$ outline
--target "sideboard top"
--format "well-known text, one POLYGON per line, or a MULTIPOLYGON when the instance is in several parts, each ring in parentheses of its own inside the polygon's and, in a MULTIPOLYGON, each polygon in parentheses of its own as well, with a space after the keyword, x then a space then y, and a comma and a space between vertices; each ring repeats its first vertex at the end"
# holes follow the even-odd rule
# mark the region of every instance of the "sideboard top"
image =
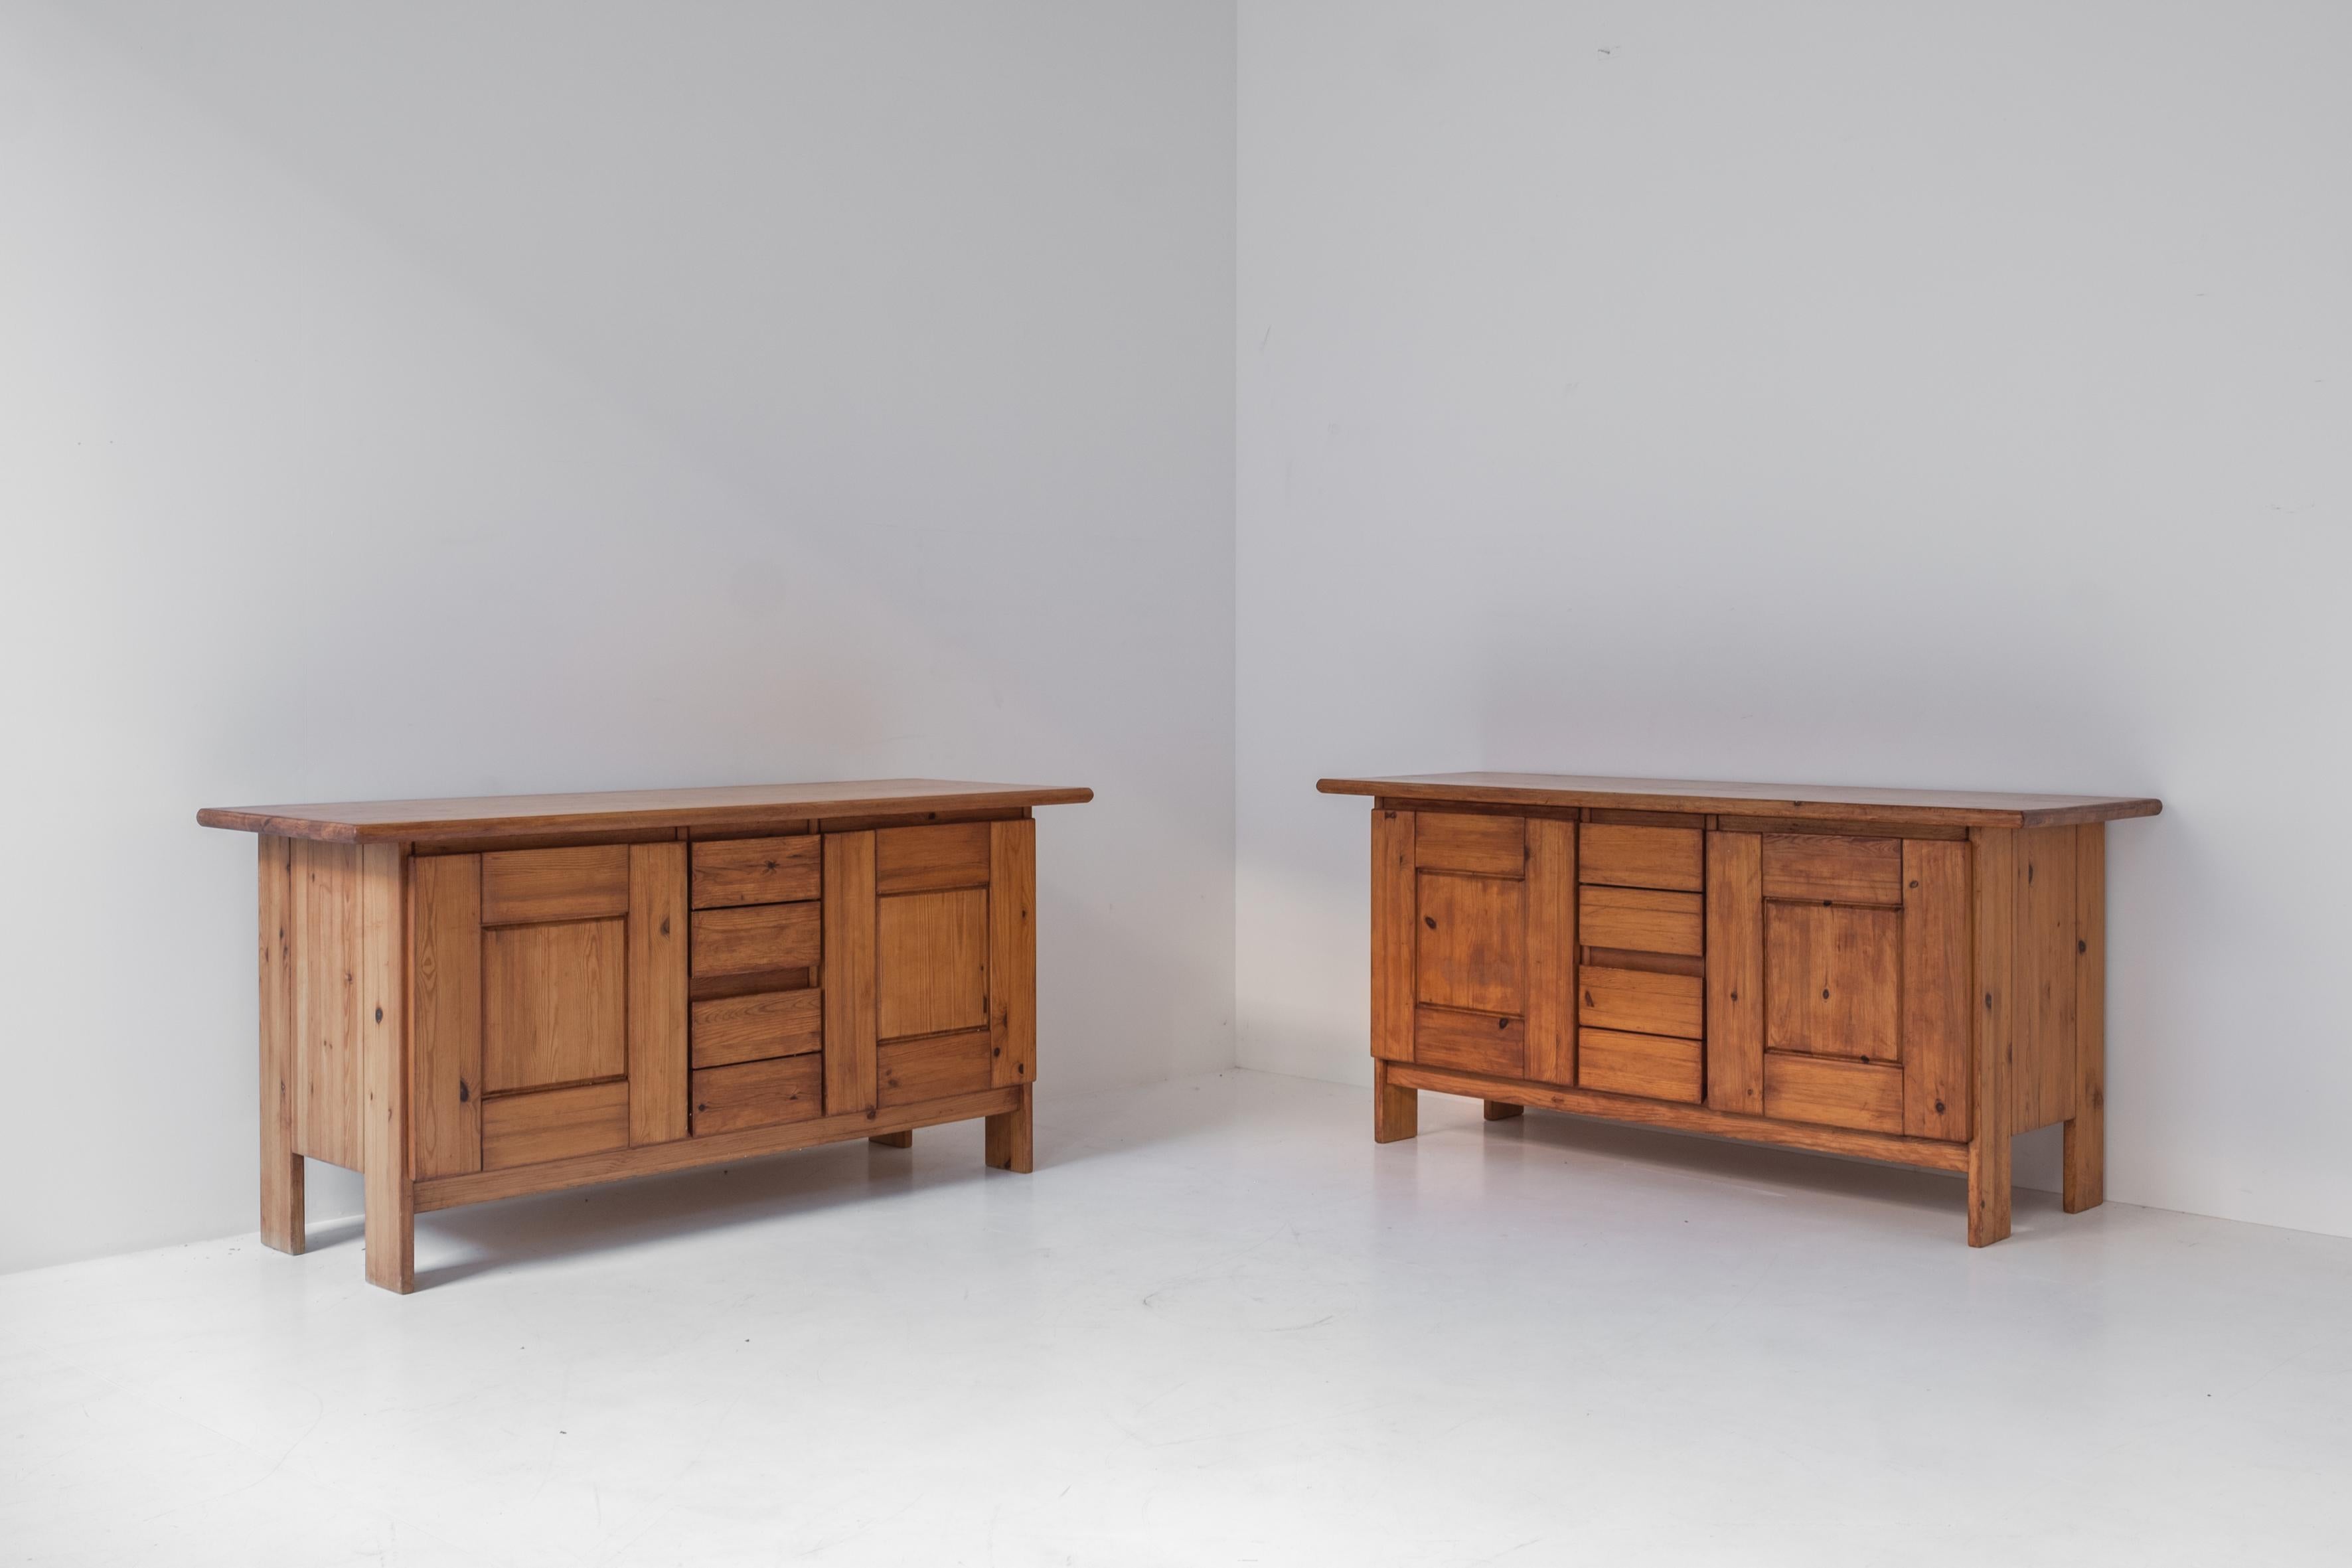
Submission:
POLYGON ((1823 785, 1820 786, 1493 773, 1463 773, 1367 778, 1328 778, 1318 782, 1320 792, 1415 801, 1449 801, 1497 805, 1625 808, 1897 824, 2013 827, 2088 823, 2158 815, 2162 802, 2153 798, 2021 794, 1823 785))
POLYGON ((387 841, 432 842, 449 839, 706 826, 761 828, 832 816, 911 816, 941 811, 1003 810, 1091 801, 1092 789, 919 779, 889 780, 303 805, 205 808, 196 815, 201 826, 334 842, 387 841))

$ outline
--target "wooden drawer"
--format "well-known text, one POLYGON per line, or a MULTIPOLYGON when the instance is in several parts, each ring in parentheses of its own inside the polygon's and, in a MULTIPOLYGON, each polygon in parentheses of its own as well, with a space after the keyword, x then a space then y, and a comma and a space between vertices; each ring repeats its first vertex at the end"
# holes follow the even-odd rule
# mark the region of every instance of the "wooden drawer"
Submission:
POLYGON ((1764 1058, 1764 1110, 1768 1118, 1898 1134, 1904 1130, 1902 1070, 1899 1067, 1834 1058, 1768 1052, 1764 1058))
POLYGON ((1895 910, 1819 904, 1769 903, 1765 904, 1765 1048, 1893 1061, 1897 1056, 1900 1034, 1902 913, 1895 910))
POLYGON ((698 1136, 814 1119, 821 1115, 822 1058, 815 1053, 693 1071, 691 1075, 692 1132, 698 1136))
POLYGON ((822 904, 808 902, 695 911, 691 919, 691 973, 696 976, 717 976, 791 968, 814 968, 822 958, 822 904))
POLYGON ((1704 889, 1703 835, 1699 828, 1585 823, 1580 834, 1579 879, 1583 883, 1696 892, 1704 889))
POLYGON ((1702 1047, 1700 1041, 1587 1027, 1580 1032, 1578 1077, 1580 1087, 1600 1091, 1696 1104, 1702 1097, 1702 1047))
POLYGON ((937 825, 882 830, 877 833, 877 892, 883 895, 985 887, 991 879, 992 825, 983 823, 937 825))
POLYGON ((1903 840, 1898 837, 1866 837, 1794 834, 1765 834, 1761 839, 1762 891, 1765 899, 1888 905, 1903 903, 1903 840))
POLYGON ((1704 982, 1699 976, 1588 965, 1579 969, 1580 1023, 1587 1027, 1692 1038, 1704 1037, 1704 982))
POLYGON ((1414 1060, 1422 1065, 1517 1078, 1527 1076, 1525 1022, 1519 1018, 1422 1005, 1415 1010, 1414 1060))
POLYGON ((630 1140, 628 1084, 624 1080, 494 1097, 485 1101, 481 1114, 482 1169, 493 1170, 627 1147, 630 1140))
POLYGON ((699 842, 692 845, 691 908, 699 910, 814 900, 821 895, 822 837, 813 835, 699 842))
POLYGON ((1512 878, 1523 878, 1526 857, 1525 818, 1517 816, 1456 813, 1425 812, 1415 815, 1414 860, 1417 868, 1512 878))
POLYGON ((823 1043, 823 992, 815 987, 799 990, 761 993, 693 1003, 690 1012, 690 1054, 692 1068, 702 1068, 819 1051, 823 1043))
POLYGON ((1703 898, 1698 894, 1594 885, 1580 889, 1579 942, 1585 946, 1654 953, 1698 957, 1704 952, 1703 898))
POLYGON ((968 1032, 888 1042, 878 1047, 879 1104, 885 1108, 983 1090, 992 1086, 992 1038, 985 1028, 968 1032))
POLYGON ((630 848, 625 844, 484 853, 481 859, 481 923, 488 926, 625 916, 629 909, 630 848))
POLYGON ((1418 875, 1413 954, 1416 1002, 1517 1016, 1525 1012, 1526 890, 1523 881, 1454 873, 1422 872, 1418 875))

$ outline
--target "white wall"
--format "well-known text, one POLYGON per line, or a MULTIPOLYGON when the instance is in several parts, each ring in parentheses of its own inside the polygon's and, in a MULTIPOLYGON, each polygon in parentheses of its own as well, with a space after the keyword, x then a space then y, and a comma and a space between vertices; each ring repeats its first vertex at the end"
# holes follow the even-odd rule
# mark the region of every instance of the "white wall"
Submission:
MULTIPOLYGON (((1316 796, 1319 774, 1489 768, 2162 795, 2164 816, 2111 828, 2110 1184, 2116 1199, 2352 1234, 2352 1170, 2342 1131, 2352 1076, 2341 976, 2352 939, 2331 786, 2347 775, 2346 581, 2352 567, 2351 8, 2339 5, 1429 5, 1339 1, 1244 6, 1239 53, 1238 997, 1242 1064, 1353 1081, 1367 1079, 1366 802, 1316 796)), ((2054 1186, 2052 1133, 2021 1145, 2021 1175, 2054 1186)))
MULTIPOLYGON (((415 5, 0 4, 0 645, 9 897, 0 900, 0 1269, 254 1226, 253 843, 194 826, 200 804, 927 773, 1095 785, 1096 805, 1040 812, 1045 1081, 1067 1091, 1229 1064, 1232 940, 1233 15, 1191 5, 415 5)), ((357 1211, 352 1183, 313 1180, 313 1218, 357 1211)))

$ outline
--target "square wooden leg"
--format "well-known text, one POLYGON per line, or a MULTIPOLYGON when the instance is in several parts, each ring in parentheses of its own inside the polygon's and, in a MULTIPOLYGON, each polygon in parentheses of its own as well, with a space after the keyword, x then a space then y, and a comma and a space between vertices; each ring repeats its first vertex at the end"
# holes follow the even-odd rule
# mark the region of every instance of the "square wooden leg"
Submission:
POLYGON ((1483 1101, 1485 1120, 1491 1121, 1506 1120, 1520 1116, 1524 1113, 1525 1106, 1489 1100, 1483 1101))
POLYGON ((260 1201, 260 1238, 267 1247, 289 1254, 300 1255, 306 1247, 305 1160, 286 1151, 281 1142, 275 1149, 268 1126, 265 1123, 262 1140, 260 1201))
POLYGON ((293 1015, 291 934, 293 924, 290 839, 263 835, 259 839, 258 893, 259 1058, 259 1230, 264 1245, 289 1254, 300 1254, 305 1248, 305 1161, 293 1148, 296 1034, 293 1015))
POLYGON ((911 1148, 913 1141, 913 1130, 903 1130, 898 1131, 875 1135, 869 1138, 869 1143, 893 1148, 903 1149, 911 1148))
POLYGON ((985 1117, 985 1161, 987 1167, 1024 1173, 1032 1173, 1034 1164, 1033 1106, 1034 1084, 1019 1085, 1020 1102, 1016 1110, 985 1117))
POLYGON ((368 1282, 403 1294, 414 1289, 414 1188, 409 1163, 409 1118, 404 915, 406 851, 402 844, 362 845, 359 882, 360 1108, 364 1219, 364 1273, 368 1282))
POLYGON ((2087 824, 2076 831, 2076 981, 2077 1010, 2074 1117, 2063 1123, 2063 1207, 2069 1215, 2097 1206, 2104 1202, 2104 1029, 2105 994, 2104 824, 2087 824))
POLYGON ((1412 1139, 1417 1134, 1417 1090, 1391 1084, 1390 1065, 1387 1061, 1375 1059, 1375 1142, 1383 1143, 1412 1139))
POLYGON ((1989 1135, 1981 1131, 1971 1143, 1969 1173, 1969 1205, 1968 1242, 1970 1247, 1984 1247, 2008 1237, 2011 1228, 2011 1141, 2005 1130, 1996 1130, 1989 1135))

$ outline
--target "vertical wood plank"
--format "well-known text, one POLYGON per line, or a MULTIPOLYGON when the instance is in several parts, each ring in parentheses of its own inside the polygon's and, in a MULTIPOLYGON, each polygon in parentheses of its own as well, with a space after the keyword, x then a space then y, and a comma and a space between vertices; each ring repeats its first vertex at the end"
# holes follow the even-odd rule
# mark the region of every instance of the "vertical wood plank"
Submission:
POLYGON ((1374 1065, 1375 1142, 1385 1143, 1411 1139, 1417 1135, 1417 1090, 1393 1085, 1390 1081, 1390 1062, 1376 1058, 1374 1065))
POLYGON ((630 1141, 633 1145, 656 1144, 688 1135, 688 849, 684 844, 654 842, 629 845, 626 1017, 630 1141))
POLYGON ((1412 1052, 1415 954, 1415 913, 1414 814, 1377 808, 1372 813, 1371 965, 1371 1055, 1380 1059, 1411 1060, 1412 1052))
POLYGON ((1025 818, 989 824, 990 875, 988 892, 988 1014, 991 1037, 992 1082, 998 1087, 1034 1081, 1035 1074, 1035 823, 1025 818))
POLYGON ((404 1294, 414 1289, 414 1199, 409 1158, 404 887, 408 856, 405 845, 373 843, 359 847, 357 886, 357 994, 360 1010, 360 1139, 363 1181, 365 1275, 370 1283, 404 1294))
POLYGON ((1578 877, 1576 864, 1577 824, 1548 818, 1529 818, 1526 824, 1526 983, 1525 1004, 1527 1075, 1534 1079, 1565 1085, 1576 1083, 1578 877))
POLYGON ((2105 824, 2090 823, 2076 827, 2076 1015, 2074 1114, 2063 1125, 2063 1205, 2065 1212, 2076 1214, 2104 1202, 2104 1046, 2105 999, 2105 824))
POLYGON ((1899 1057, 1903 1071, 1904 1131, 1909 1136, 1959 1141, 1969 1136, 1971 984, 1969 928, 1969 846, 1965 842, 1906 839, 1902 850, 1903 895, 1901 987, 1903 1002, 1899 1057))
POLYGON ((2017 829, 1971 828, 1974 921, 1974 1056, 1973 1130, 1969 1145, 1968 1241, 1973 1247, 1988 1245, 2010 1235, 2011 1197, 2011 1054, 2013 1049, 2015 929, 2017 908, 2017 829))
POLYGON ((1020 1100, 1017 1109, 984 1118, 984 1159, 986 1167, 1026 1174, 1034 1171, 1034 1084, 1018 1085, 1020 1100))
POLYGON ((362 1167, 357 1115, 359 1012, 356 989, 358 850, 356 847, 297 838, 291 845, 291 877, 295 915, 292 948, 296 1048, 295 1147, 298 1152, 355 1171, 362 1167))
POLYGON ((1752 1115, 1764 1114, 1764 936, 1760 835, 1751 833, 1712 831, 1706 835, 1706 1103, 1717 1110, 1752 1115))
POLYGON ((482 966, 480 857, 468 855, 427 858, 413 861, 410 873, 412 1162, 417 1178, 473 1173, 481 1170, 482 1018, 482 966))
POLYGON ((264 834, 258 837, 257 918, 259 1006, 260 1236, 266 1246, 289 1253, 302 1253, 306 1239, 304 1165, 294 1142, 298 1088, 293 989, 292 927, 294 922, 291 839, 264 834))
POLYGON ((823 929, 824 1110, 829 1115, 875 1109, 878 1093, 876 849, 875 833, 870 831, 825 835, 824 856, 823 929))
POLYGON ((2071 1119, 2074 1111, 2076 1015, 2076 831, 2070 826, 2022 829, 2017 836, 2019 857, 2017 964, 2012 1131, 2025 1131, 2071 1119))

